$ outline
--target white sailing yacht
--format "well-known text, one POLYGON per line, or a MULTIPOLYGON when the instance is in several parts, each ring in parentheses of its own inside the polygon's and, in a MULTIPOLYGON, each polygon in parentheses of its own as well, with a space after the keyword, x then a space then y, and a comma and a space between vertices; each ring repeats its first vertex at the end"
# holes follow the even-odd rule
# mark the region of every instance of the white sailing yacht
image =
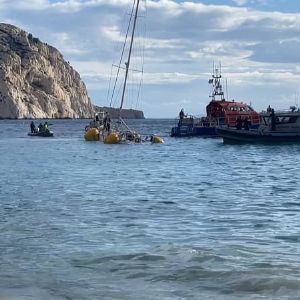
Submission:
MULTIPOLYGON (((122 89, 122 93, 120 105, 119 109, 118 120, 112 129, 107 132, 103 131, 103 139, 104 143, 110 144, 114 144, 129 141, 140 143, 142 140, 141 136, 136 132, 130 128, 122 118, 121 114, 123 107, 125 98, 125 94, 127 86, 129 71, 133 46, 137 21, 140 2, 140 0, 134 0, 131 17, 129 22, 133 19, 132 31, 130 37, 128 55, 127 60, 125 63, 125 76, 122 89)), ((129 24, 128 28, 130 28, 130 22, 129 24)), ((125 48, 125 44, 123 48, 125 48)))
MULTIPOLYGON (((120 69, 125 70, 123 85, 121 88, 122 91, 117 121, 111 121, 110 118, 104 117, 104 119, 100 120, 101 126, 97 128, 89 128, 86 130, 85 137, 86 140, 103 140, 104 143, 109 144, 115 144, 131 142, 136 143, 140 143, 144 141, 141 135, 134 130, 128 126, 122 117, 122 111, 125 100, 126 91, 128 83, 128 79, 130 67, 137 22, 140 3, 140 0, 134 0, 130 16, 129 22, 123 47, 120 61, 117 67, 117 74, 112 95, 113 96, 120 69), (122 58, 124 54, 125 50, 126 43, 129 44, 128 53, 127 58, 125 62, 125 68, 121 67, 122 58)), ((162 138, 154 135, 148 139, 153 143, 162 143, 164 142, 162 138)))

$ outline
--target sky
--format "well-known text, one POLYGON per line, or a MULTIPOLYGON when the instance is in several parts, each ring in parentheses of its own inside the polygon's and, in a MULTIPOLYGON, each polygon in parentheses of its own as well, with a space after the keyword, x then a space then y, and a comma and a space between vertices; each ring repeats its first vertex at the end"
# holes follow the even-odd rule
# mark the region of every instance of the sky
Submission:
MULTIPOLYGON (((300 0, 171 0, 141 0, 135 41, 136 49, 133 55, 131 68, 135 70, 128 84, 133 88, 134 82, 140 83, 142 73, 142 88, 137 101, 128 91, 125 100, 124 107, 142 109, 147 118, 175 118, 182 107, 187 114, 204 115, 211 91, 208 82, 212 72, 213 64, 222 64, 223 86, 226 82, 228 99, 248 103, 258 111, 265 109, 269 104, 276 109, 287 109, 292 105, 297 105, 300 97, 300 0)), ((111 101, 108 91, 113 82, 111 74, 115 74, 116 68, 111 65, 118 64, 133 0, 0 0, 0 22, 16 25, 58 49, 80 75, 87 87, 89 95, 93 103, 101 106, 118 105, 116 100, 111 101)), ((120 90, 115 94, 120 98, 120 90)))

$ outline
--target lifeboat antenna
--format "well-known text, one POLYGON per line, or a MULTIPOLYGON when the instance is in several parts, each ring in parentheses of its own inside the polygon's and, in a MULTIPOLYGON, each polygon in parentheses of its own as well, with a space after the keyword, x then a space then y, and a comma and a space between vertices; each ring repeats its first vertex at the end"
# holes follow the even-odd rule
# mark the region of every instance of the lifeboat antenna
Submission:
POLYGON ((228 95, 228 91, 227 78, 226 79, 226 99, 228 100, 229 99, 228 95))
POLYGON ((221 64, 219 64, 219 67, 215 67, 215 65, 213 62, 213 70, 212 79, 209 80, 209 83, 212 84, 212 92, 210 96, 212 99, 212 101, 221 100, 221 101, 225 100, 224 97, 224 93, 222 89, 221 78, 222 78, 221 71, 221 64), (222 99, 217 99, 215 98, 219 96, 222 99))

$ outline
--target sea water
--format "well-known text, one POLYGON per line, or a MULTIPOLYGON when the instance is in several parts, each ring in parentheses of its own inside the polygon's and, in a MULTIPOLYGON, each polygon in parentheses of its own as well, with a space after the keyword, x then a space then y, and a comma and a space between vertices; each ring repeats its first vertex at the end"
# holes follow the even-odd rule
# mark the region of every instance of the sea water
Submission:
POLYGON ((30 121, 0 121, 0 299, 221 299, 300 299, 300 196, 299 173, 300 145, 224 145, 221 139, 183 138, 179 139, 167 137, 174 122, 170 120, 135 120, 128 123, 143 134, 157 133, 164 136, 165 144, 115 145, 106 145, 100 142, 87 142, 82 138, 87 120, 53 120, 51 127, 55 134, 53 138, 27 137, 30 121))

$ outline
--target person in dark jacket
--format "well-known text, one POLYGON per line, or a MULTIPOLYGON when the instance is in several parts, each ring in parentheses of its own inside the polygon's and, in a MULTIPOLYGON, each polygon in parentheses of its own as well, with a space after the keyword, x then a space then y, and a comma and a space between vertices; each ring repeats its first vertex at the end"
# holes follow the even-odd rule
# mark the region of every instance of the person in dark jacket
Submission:
POLYGON ((36 129, 34 121, 31 121, 30 127, 31 129, 31 133, 36 133, 36 129))
POLYGON ((239 131, 240 130, 242 129, 243 122, 241 116, 239 116, 236 121, 236 127, 239 131))
POLYGON ((276 130, 276 121, 275 112, 273 108, 271 111, 270 117, 271 115, 271 130, 274 131, 276 130))
POLYGON ((183 116, 185 116, 184 111, 182 108, 179 114, 180 121, 181 120, 185 117, 183 116))
POLYGON ((105 116, 103 120, 104 126, 104 130, 108 131, 109 132, 110 130, 111 120, 109 115, 107 111, 105 114, 105 116))
POLYGON ((247 118, 249 117, 245 117, 243 124, 243 126, 245 130, 249 130, 251 125, 251 123, 249 119, 247 118))
POLYGON ((38 132, 40 133, 44 131, 44 127, 42 123, 40 123, 38 127, 38 132))

